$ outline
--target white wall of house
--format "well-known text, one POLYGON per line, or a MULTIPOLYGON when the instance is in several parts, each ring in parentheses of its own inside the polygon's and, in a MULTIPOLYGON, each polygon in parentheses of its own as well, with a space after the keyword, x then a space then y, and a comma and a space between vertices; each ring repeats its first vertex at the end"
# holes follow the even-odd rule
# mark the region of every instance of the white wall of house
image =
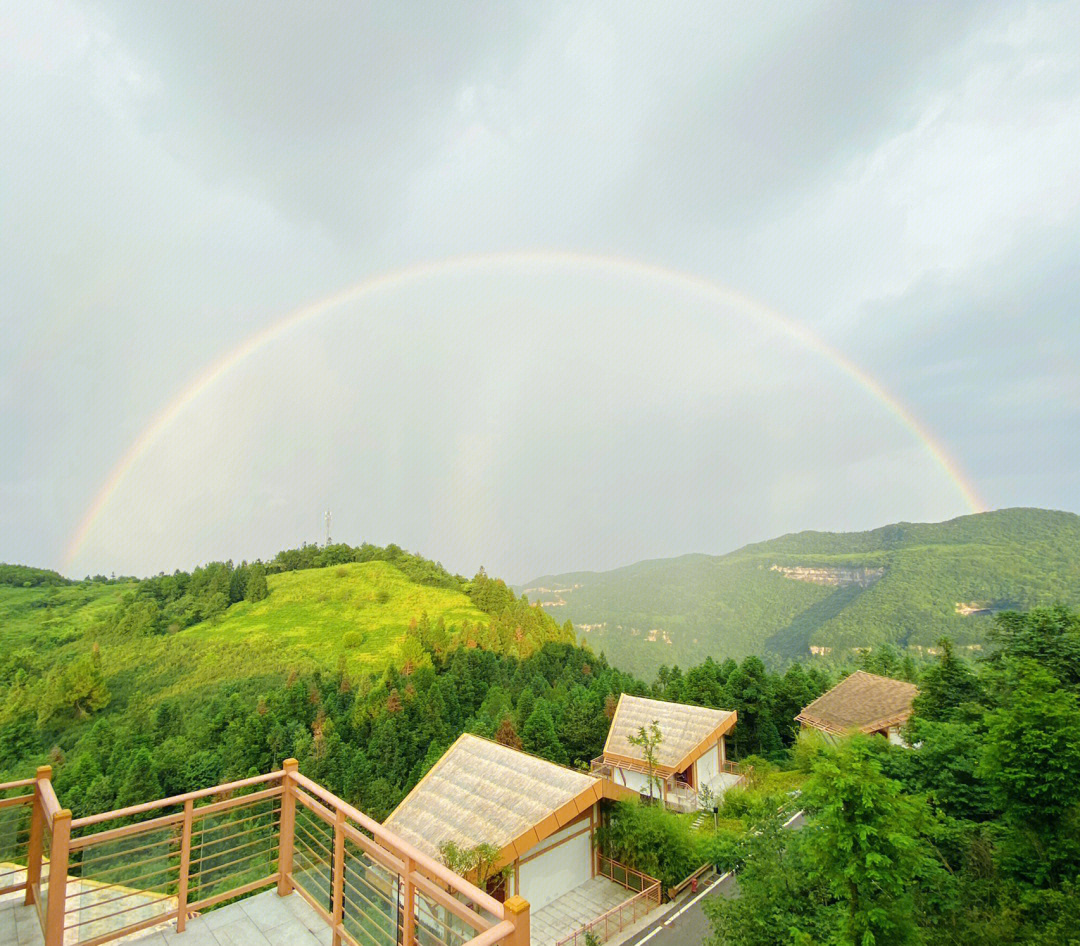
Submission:
POLYGON ((702 786, 708 785, 716 779, 720 772, 719 747, 713 744, 695 763, 695 784, 699 791, 702 786))
POLYGON ((518 868, 518 893, 528 901, 533 913, 564 894, 588 881, 593 875, 593 854, 589 819, 588 815, 555 833, 525 854, 518 868))
MULTIPOLYGON (((647 774, 634 771, 623 768, 619 768, 620 775, 617 781, 638 792, 648 794, 649 786, 648 784, 649 780, 647 774)), ((659 792, 654 782, 654 795, 659 792)))

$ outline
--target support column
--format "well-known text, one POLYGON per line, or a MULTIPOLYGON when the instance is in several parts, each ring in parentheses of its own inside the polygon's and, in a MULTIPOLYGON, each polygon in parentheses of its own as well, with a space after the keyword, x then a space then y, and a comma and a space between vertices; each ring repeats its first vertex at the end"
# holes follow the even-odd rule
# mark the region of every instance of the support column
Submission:
POLYGON ((344 852, 345 835, 344 833, 345 815, 339 808, 336 812, 334 832, 332 904, 332 919, 333 925, 332 946, 341 946, 342 939, 339 928, 343 921, 344 852))
POLYGON ((411 875, 415 868, 415 862, 407 856, 404 860, 404 874, 401 879, 403 911, 402 922, 402 946, 414 946, 415 936, 415 890, 411 875))
POLYGON ((37 768, 34 795, 32 805, 30 831, 28 842, 26 887, 23 904, 30 905, 35 901, 34 887, 40 883, 40 877, 43 849, 44 811, 42 800, 41 781, 51 781, 52 766, 45 765, 37 768))
POLYGON ((279 862, 277 891, 279 896, 286 896, 292 892, 293 888, 292 872, 293 862, 295 814, 296 797, 294 793, 294 776, 298 770, 298 760, 290 758, 283 762, 284 774, 282 780, 281 808, 279 827, 279 862))
POLYGON ((178 910, 176 924, 177 933, 185 931, 188 896, 191 839, 194 801, 190 798, 184 801, 184 815, 182 826, 177 900, 178 910))
POLYGON ((504 918, 510 920, 514 925, 514 932, 505 942, 505 946, 531 946, 530 935, 530 907, 528 902, 520 896, 516 895, 507 899, 504 904, 504 918))
POLYGON ((70 810, 64 809, 55 813, 53 819, 45 929, 45 946, 63 946, 69 848, 72 814, 70 810))

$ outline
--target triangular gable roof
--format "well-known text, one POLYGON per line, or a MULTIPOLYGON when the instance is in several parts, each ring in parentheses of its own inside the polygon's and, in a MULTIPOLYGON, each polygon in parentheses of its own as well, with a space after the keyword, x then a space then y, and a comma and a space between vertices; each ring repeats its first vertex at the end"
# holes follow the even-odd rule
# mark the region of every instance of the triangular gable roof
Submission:
POLYGON ((835 733, 843 733, 855 730, 869 733, 903 723, 910 716, 912 702, 919 691, 914 684, 872 674, 860 670, 853 673, 803 709, 796 720, 816 728, 835 733))
POLYGON ((425 853, 440 859, 440 846, 448 840, 467 850, 485 842, 501 848, 500 864, 509 862, 585 812, 606 793, 600 779, 471 734, 462 734, 384 822, 387 827, 425 853))
POLYGON ((736 712, 638 697, 623 693, 620 697, 604 748, 604 761, 610 763, 629 762, 644 766, 645 760, 642 748, 631 744, 628 737, 638 735, 641 727, 649 727, 655 719, 663 736, 657 748, 657 773, 663 777, 685 769, 717 742, 719 738, 733 728, 737 720, 736 712))

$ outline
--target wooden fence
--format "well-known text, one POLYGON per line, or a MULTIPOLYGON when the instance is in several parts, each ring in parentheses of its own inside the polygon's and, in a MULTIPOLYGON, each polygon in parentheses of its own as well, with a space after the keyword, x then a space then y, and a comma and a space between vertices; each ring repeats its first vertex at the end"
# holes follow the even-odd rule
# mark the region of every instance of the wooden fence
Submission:
POLYGON ((42 767, 33 780, 0 784, 0 862, 11 862, 14 868, 0 874, 0 893, 25 890, 25 903, 35 905, 47 946, 97 946, 171 921, 181 933, 190 915, 276 885, 279 896, 297 892, 331 928, 333 946, 496 946, 529 946, 529 908, 519 896, 501 903, 298 772, 296 760, 287 760, 280 771, 75 820, 61 807, 51 785, 51 767, 42 767))

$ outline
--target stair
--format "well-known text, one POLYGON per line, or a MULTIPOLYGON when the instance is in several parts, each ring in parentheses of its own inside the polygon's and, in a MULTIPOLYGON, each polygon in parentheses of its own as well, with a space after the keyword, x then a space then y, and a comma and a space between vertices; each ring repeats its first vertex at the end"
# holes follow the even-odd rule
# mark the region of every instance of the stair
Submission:
POLYGON ((703 824, 705 820, 706 814, 705 810, 700 810, 692 824, 692 828, 695 830, 699 829, 703 824))

